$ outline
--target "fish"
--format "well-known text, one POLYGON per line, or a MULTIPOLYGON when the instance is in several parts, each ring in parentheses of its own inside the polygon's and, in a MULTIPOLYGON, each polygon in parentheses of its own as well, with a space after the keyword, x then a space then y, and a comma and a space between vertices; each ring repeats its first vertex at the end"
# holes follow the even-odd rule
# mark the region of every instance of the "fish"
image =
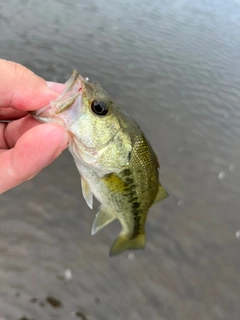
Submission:
POLYGON ((128 250, 143 249, 145 245, 145 224, 148 212, 152 205, 168 197, 168 193, 159 182, 159 165, 157 157, 150 144, 138 125, 130 117, 125 111, 115 104, 107 93, 97 83, 93 83, 79 74, 77 70, 73 70, 71 77, 66 83, 65 89, 57 98, 48 105, 39 110, 31 112, 32 116, 42 123, 56 123, 64 127, 69 133, 70 137, 69 148, 81 177, 81 184, 83 196, 89 207, 93 209, 93 195, 101 204, 92 226, 92 236, 117 218, 120 222, 122 229, 111 247, 109 255, 114 256, 128 250))

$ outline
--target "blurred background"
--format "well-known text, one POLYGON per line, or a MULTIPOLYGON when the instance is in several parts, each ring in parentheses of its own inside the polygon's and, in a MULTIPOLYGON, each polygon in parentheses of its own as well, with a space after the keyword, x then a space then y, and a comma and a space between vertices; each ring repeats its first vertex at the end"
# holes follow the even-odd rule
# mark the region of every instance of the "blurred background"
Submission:
POLYGON ((147 244, 145 251, 127 252, 114 258, 107 257, 109 249, 120 229, 118 222, 114 222, 95 236, 91 236, 91 227, 98 206, 97 202, 91 212, 82 197, 79 175, 68 151, 32 180, 2 195, 0 201, 0 320, 66 320, 70 319, 97 320, 183 320, 239 320, 240 308, 240 193, 240 127, 239 123, 240 79, 240 0, 147 0, 87 0, 45 0, 11 0, 0 3, 0 57, 21 63, 47 80, 64 82, 68 79, 73 68, 77 68, 82 75, 100 83, 118 105, 124 108, 139 125, 150 141, 159 158, 161 182, 170 194, 170 198, 151 207, 146 226, 147 244))

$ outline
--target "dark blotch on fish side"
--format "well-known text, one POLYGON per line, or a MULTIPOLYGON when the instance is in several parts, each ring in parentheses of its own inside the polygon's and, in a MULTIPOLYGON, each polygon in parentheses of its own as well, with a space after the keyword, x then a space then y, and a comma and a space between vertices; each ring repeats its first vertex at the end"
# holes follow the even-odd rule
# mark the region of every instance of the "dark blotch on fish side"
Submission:
POLYGON ((53 297, 50 296, 45 299, 53 308, 62 308, 63 306, 62 302, 59 300, 53 297))
POLYGON ((15 297, 20 297, 22 295, 18 292, 16 292, 15 295, 15 297))
POLYGON ((18 320, 35 320, 31 318, 29 318, 25 317, 27 316, 23 316, 18 320))
POLYGON ((38 299, 33 297, 33 299, 32 297, 29 301, 32 303, 36 303, 38 300, 38 299))
POLYGON ((136 190, 133 178, 132 177, 130 169, 126 169, 123 171, 124 179, 130 190, 128 193, 128 201, 131 205, 132 206, 132 210, 134 222, 134 227, 133 232, 130 239, 134 239, 134 238, 138 237, 138 236, 140 232, 140 227, 141 213, 139 200, 138 198, 135 190, 136 190))

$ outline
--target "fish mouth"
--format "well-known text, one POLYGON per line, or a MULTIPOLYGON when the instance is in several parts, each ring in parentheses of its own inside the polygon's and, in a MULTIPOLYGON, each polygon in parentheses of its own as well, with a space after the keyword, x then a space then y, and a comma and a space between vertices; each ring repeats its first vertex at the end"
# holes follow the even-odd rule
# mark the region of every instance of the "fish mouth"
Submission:
POLYGON ((56 99, 52 101, 46 106, 38 110, 29 112, 33 117, 42 122, 56 122, 62 125, 68 120, 74 119, 80 112, 81 107, 82 103, 82 95, 84 86, 84 82, 89 81, 83 77, 79 74, 77 70, 73 70, 71 77, 65 84, 65 87, 63 91, 56 99), (69 111, 67 113, 63 112, 67 110, 69 111))

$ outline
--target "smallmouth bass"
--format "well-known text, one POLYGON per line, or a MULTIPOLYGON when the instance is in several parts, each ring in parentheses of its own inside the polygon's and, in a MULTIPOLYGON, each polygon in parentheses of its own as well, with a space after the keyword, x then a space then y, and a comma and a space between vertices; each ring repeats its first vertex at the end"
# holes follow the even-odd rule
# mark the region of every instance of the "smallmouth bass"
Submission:
POLYGON ((93 195, 97 198, 101 205, 93 223, 92 234, 96 233, 115 219, 120 221, 122 230, 110 249, 110 256, 116 255, 128 249, 142 249, 145 245, 145 232, 144 227, 149 208, 155 203, 164 199, 169 196, 159 182, 158 175, 159 164, 154 151, 137 124, 121 109, 117 106, 100 86, 82 77, 75 69, 71 77, 66 83, 66 88, 58 98, 45 107, 37 111, 31 112, 32 116, 41 122, 53 122, 62 126, 69 132, 71 137, 69 145, 69 149, 73 157, 81 177, 81 183, 83 195, 88 205, 92 210, 93 202, 93 195))

